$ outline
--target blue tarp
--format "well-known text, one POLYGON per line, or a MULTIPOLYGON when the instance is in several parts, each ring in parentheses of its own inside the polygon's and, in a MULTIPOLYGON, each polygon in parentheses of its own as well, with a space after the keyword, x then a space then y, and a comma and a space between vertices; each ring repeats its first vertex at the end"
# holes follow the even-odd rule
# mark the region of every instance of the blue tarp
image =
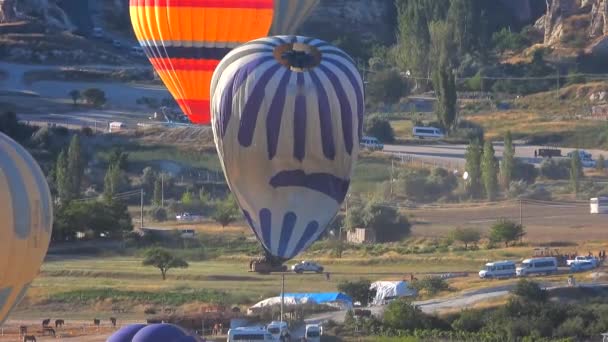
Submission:
POLYGON ((292 297, 297 299, 308 298, 313 300, 317 303, 342 302, 344 302, 350 305, 353 303, 352 298, 347 295, 342 293, 337 292, 335 293, 285 293, 285 297, 292 297))

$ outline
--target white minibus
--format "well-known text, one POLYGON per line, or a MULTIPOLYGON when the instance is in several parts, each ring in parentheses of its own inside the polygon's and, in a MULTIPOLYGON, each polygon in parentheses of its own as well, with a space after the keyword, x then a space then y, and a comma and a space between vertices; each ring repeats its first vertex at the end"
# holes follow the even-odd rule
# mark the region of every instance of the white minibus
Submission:
POLYGON ((515 262, 511 261, 499 261, 495 262, 491 262, 486 264, 484 269, 479 271, 479 278, 508 278, 516 276, 516 266, 515 262))
POLYGON ((537 258, 527 259, 523 260, 522 265, 516 269, 516 276, 525 276, 535 274, 552 274, 558 272, 558 265, 556 257, 545 257, 543 258, 537 258))

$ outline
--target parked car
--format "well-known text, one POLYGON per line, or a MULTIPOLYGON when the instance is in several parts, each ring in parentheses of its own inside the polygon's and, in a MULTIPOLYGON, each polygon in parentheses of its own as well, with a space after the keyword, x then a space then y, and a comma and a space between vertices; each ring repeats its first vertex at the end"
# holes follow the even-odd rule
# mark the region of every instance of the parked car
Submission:
POLYGON ((179 221, 193 221, 194 219, 194 218, 191 214, 186 212, 187 213, 183 213, 180 215, 176 215, 176 220, 179 221))
POLYGON ((317 324, 308 324, 307 326, 306 324, 305 334, 305 338, 306 342, 319 342, 321 341, 321 337, 323 333, 322 326, 321 326, 317 324))
POLYGON ((366 136, 361 139, 360 145, 362 148, 366 148, 372 150, 383 150, 384 146, 377 138, 373 137, 366 136))
POLYGON ((303 261, 299 263, 292 266, 292 271, 299 273, 309 272, 322 273, 324 269, 323 267, 318 264, 314 262, 307 261, 303 261))
POLYGON ((574 264, 584 262, 588 262, 592 263, 593 267, 597 267, 598 263, 598 260, 595 258, 591 256, 576 256, 575 259, 571 259, 566 262, 568 266, 570 266, 574 264))
POLYGON ((496 262, 492 262, 486 264, 484 269, 479 271, 479 277, 483 279, 488 278, 508 278, 516 276, 516 266, 515 262, 511 261, 498 261, 496 262))
POLYGON ((579 272, 591 270, 595 268, 596 267, 594 263, 590 261, 580 261, 578 262, 572 263, 570 266, 570 271, 573 272, 579 272))

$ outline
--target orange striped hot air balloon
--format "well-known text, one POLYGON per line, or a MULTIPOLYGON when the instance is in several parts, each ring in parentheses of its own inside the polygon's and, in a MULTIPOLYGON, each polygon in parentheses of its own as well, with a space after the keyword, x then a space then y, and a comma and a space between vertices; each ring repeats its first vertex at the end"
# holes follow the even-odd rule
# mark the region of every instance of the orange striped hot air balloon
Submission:
POLYGON ((133 27, 136 36, 153 66, 183 111, 194 124, 210 124, 210 106, 209 102, 211 77, 220 60, 234 47, 254 39, 266 36, 272 28, 273 34, 291 34, 317 4, 320 0, 130 0, 130 14, 133 27))

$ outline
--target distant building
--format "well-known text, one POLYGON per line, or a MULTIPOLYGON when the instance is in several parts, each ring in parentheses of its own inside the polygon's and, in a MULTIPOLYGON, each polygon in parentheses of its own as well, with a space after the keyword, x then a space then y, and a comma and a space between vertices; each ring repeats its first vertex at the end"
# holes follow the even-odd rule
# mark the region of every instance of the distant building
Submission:
POLYGON ((598 120, 608 120, 608 105, 598 105, 592 107, 592 118, 598 120))
POLYGON ((376 242, 376 236, 375 231, 371 229, 359 228, 355 228, 355 229, 347 233, 347 242, 355 244, 372 244, 376 242))

